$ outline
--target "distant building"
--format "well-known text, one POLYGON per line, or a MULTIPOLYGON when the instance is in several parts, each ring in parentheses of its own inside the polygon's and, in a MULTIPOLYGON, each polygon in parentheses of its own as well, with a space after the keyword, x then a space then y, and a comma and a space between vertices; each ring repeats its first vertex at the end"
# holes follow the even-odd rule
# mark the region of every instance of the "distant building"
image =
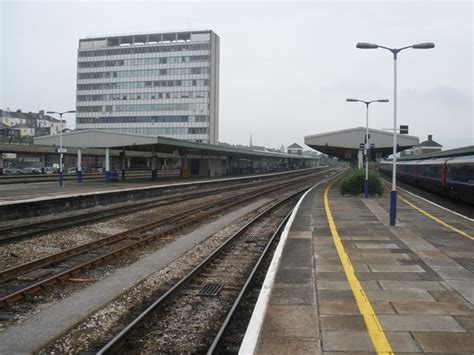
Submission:
POLYGON ((170 137, 204 143, 218 144, 219 111, 219 38, 212 30, 121 35, 79 39, 77 78, 76 129, 102 129, 111 131, 170 137))
POLYGON ((412 147, 401 152, 400 155, 402 157, 409 157, 411 156, 415 157, 424 155, 429 153, 433 153, 437 152, 442 151, 443 146, 435 141, 434 142, 433 137, 432 135, 428 135, 428 140, 424 141, 419 144, 412 147))
POLYGON ((304 150, 303 153, 304 156, 315 157, 319 156, 318 152, 314 150, 304 150))
POLYGON ((30 112, 26 113, 19 109, 13 112, 8 110, 0 110, 0 123, 6 127, 11 131, 17 131, 18 133, 9 134, 10 137, 22 137, 43 135, 58 134, 62 128, 62 130, 66 130, 66 123, 63 119, 62 123, 57 119, 48 115, 45 115, 43 109, 37 113, 30 112))
POLYGON ((303 155, 303 147, 302 147, 296 143, 294 143, 287 147, 287 151, 289 155, 290 154, 303 155))
POLYGON ((0 122, 0 137, 8 138, 12 137, 16 137, 16 138, 20 137, 20 130, 14 129, 9 126, 4 124, 5 123, 0 122))

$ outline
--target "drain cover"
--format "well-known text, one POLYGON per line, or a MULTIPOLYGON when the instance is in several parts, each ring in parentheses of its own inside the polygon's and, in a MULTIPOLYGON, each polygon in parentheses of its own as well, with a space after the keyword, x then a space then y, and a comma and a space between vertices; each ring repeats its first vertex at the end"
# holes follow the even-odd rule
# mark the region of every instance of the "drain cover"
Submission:
POLYGON ((245 243, 257 243, 259 239, 257 235, 252 235, 248 237, 245 241, 245 243))
POLYGON ((223 285, 219 284, 206 284, 200 289, 199 294, 199 295, 208 296, 215 296, 219 294, 223 287, 223 285))

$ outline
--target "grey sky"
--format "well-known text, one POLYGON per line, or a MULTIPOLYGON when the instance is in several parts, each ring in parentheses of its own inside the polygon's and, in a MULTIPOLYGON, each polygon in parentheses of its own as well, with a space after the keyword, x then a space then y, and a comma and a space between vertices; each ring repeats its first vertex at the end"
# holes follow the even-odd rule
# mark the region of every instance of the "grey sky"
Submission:
MULTIPOLYGON (((203 28, 213 29, 221 38, 220 104, 220 142, 248 144, 251 132, 254 144, 278 147, 296 142, 302 144, 305 135, 365 125, 365 110, 362 104, 344 102, 347 97, 366 99, 393 98, 393 59, 389 52, 382 50, 360 50, 355 48, 356 42, 363 41, 395 47, 421 42, 434 42, 437 48, 430 50, 406 50, 399 55, 399 123, 410 125, 410 133, 425 141, 427 134, 433 134, 435 140, 449 148, 474 144, 473 89, 473 8, 472 2, 339 2, 271 3, 267 2, 213 3, 108 2, 104 3, 76 2, 58 3, 24 2, 1 2, 1 37, 0 108, 26 111, 75 109, 76 55, 79 38, 96 35, 203 28)), ((379 129, 393 126, 393 104, 371 104, 370 127, 379 129)))

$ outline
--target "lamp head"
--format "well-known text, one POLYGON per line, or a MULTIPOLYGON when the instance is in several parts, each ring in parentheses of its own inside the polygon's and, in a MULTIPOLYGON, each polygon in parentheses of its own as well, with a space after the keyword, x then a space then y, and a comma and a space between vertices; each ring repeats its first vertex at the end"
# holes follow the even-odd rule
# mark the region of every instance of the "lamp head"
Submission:
POLYGON ((73 110, 69 110, 71 111, 67 111, 64 113, 74 113, 77 111, 73 110))
POLYGON ((52 111, 48 111, 45 113, 50 114, 55 114, 58 112, 52 111))
POLYGON ((375 101, 380 102, 384 102, 385 103, 390 101, 387 99, 380 99, 375 101))
POLYGON ((377 49, 379 46, 376 44, 362 42, 358 42, 360 43, 357 43, 356 47, 360 49, 377 49))
POLYGON ((358 102, 359 100, 351 98, 347 98, 346 101, 349 102, 358 102))
POLYGON ((431 49, 435 47, 434 43, 428 42, 430 43, 422 43, 416 44, 411 47, 414 49, 431 49))

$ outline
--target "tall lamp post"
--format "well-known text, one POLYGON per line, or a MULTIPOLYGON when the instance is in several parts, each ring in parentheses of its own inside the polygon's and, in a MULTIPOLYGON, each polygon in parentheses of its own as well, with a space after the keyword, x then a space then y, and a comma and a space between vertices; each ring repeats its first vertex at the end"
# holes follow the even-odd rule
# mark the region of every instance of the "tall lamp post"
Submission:
POLYGON ((63 185, 63 154, 62 135, 62 118, 63 114, 70 113, 74 113, 77 111, 73 110, 69 110, 71 111, 59 112, 51 111, 47 111, 47 114, 58 114, 60 117, 60 124, 61 122, 60 129, 60 146, 59 150, 60 156, 60 165, 59 163, 60 169, 60 176, 59 182, 61 188, 63 185))
POLYGON ((378 102, 385 103, 390 101, 387 99, 381 99, 369 101, 359 100, 360 99, 347 98, 346 101, 349 102, 360 102, 365 104, 366 106, 366 126, 365 149, 365 158, 366 162, 365 171, 364 194, 364 198, 368 198, 368 193, 369 189, 368 178, 369 156, 368 154, 370 146, 369 141, 368 123, 369 121, 369 106, 371 103, 378 102))
POLYGON ((358 42, 356 47, 360 49, 376 49, 381 48, 389 51, 393 54, 394 62, 394 116, 393 139, 393 157, 392 180, 392 185, 390 205, 390 225, 395 226, 396 222, 397 196, 396 182, 397 140, 397 59, 398 53, 403 50, 411 48, 416 49, 431 49, 436 46, 432 43, 421 43, 399 48, 392 48, 370 43, 358 42))

